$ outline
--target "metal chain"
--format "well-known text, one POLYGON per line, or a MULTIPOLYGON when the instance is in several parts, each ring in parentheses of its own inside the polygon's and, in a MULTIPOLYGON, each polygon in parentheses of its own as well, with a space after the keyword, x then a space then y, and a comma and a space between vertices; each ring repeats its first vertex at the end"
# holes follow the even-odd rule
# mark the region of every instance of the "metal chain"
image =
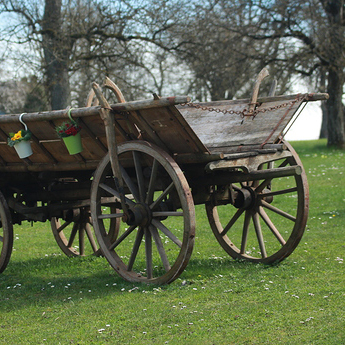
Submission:
MULTIPOLYGON (((269 112, 290 106, 299 101, 303 101, 305 99, 306 95, 302 95, 298 94, 296 98, 288 102, 283 103, 278 105, 266 108, 260 109, 255 109, 253 112, 249 113, 247 107, 242 110, 237 111, 233 110, 229 110, 216 108, 204 106, 197 103, 190 102, 181 104, 181 106, 187 106, 199 109, 206 111, 226 114, 235 115, 240 115, 241 117, 242 118, 247 117, 251 117, 254 119, 257 114, 262 113, 269 112)), ((256 103, 257 106, 260 103, 256 103)))

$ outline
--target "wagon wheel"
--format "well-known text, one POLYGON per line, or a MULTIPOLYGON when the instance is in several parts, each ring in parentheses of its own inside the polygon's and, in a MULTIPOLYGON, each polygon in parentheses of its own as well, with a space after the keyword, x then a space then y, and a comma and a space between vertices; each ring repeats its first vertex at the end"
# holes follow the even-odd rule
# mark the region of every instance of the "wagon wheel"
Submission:
POLYGON ((4 271, 10 259, 12 251, 13 243, 13 226, 10 211, 6 201, 2 193, 0 191, 0 273, 4 271))
POLYGON ((182 172, 172 158, 159 148, 151 144, 141 141, 132 141, 118 145, 118 152, 123 180, 125 185, 125 201, 129 216, 125 216, 119 202, 120 194, 115 185, 109 157, 108 155, 103 159, 95 173, 91 191, 91 212, 96 235, 102 251, 112 267, 125 279, 132 282, 142 282, 160 284, 169 283, 176 279, 183 271, 187 264, 192 252, 195 234, 195 222, 194 205, 188 184, 182 172), (119 235, 114 243, 110 242, 105 228, 104 221, 113 218, 122 218, 119 235), (100 200, 103 195, 110 197, 114 197, 114 201, 121 210, 115 213, 102 209, 100 200))
MULTIPOLYGON (((89 207, 86 207, 78 209, 71 209, 65 212, 63 218, 55 217, 51 217, 51 226, 54 237, 61 250, 68 256, 82 256, 93 255, 100 256, 102 254, 96 241, 96 237, 94 234, 89 207)), ((116 239, 119 228, 119 221, 115 219, 110 219, 107 225, 108 233, 112 242, 116 239)))
MULTIPOLYGON (((206 204, 206 209, 210 225, 218 241, 224 249, 231 257, 255 262, 272 263, 281 261, 293 252, 302 237, 307 220, 308 212, 309 194, 306 175, 302 167, 302 174, 293 176, 269 179, 258 181, 247 181, 241 184, 233 184, 233 190, 240 194, 242 198, 235 207, 231 204, 225 205, 217 205, 210 203, 206 204)), ((280 167, 298 165, 303 166, 297 154, 291 146, 285 142, 292 156, 273 163, 276 167, 280 167)), ((259 167, 259 169, 272 168, 273 162, 267 162, 259 167)))

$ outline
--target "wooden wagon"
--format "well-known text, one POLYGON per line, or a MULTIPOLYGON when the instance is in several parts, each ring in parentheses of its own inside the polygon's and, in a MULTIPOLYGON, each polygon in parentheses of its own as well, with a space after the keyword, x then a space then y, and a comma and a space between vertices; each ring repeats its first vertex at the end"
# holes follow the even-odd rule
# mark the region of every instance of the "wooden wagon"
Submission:
POLYGON ((182 272, 191 257, 195 236, 195 205, 204 204, 210 226, 221 246, 233 258, 266 263, 279 262, 292 253, 300 241, 306 224, 308 211, 308 189, 306 175, 298 155, 282 137, 294 114, 309 101, 327 99, 327 94, 310 94, 257 98, 259 78, 251 99, 191 104, 188 97, 159 98, 156 94, 152 100, 125 102, 120 90, 108 79, 104 85, 117 96, 119 102, 109 105, 98 85, 94 83, 86 108, 70 109, 71 118, 80 120, 83 152, 70 156, 54 128, 68 118, 66 110, 53 111, 20 115, 4 115, 0 117, 0 197, 1 241, 0 272, 6 268, 11 255, 13 240, 13 224, 19 224, 23 221, 50 221, 55 240, 66 255, 102 254, 117 273, 128 281, 160 284, 173 282, 182 272), (23 121, 32 134, 31 143, 33 154, 21 160, 7 143, 8 133, 17 131, 23 127, 19 120, 23 121))

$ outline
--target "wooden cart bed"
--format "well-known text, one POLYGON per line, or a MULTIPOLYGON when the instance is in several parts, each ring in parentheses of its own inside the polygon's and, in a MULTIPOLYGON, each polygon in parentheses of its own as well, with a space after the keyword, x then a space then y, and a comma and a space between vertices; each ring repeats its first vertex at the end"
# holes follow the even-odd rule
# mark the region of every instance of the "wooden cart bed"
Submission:
MULTIPOLYGON (((265 143, 267 147, 275 142, 304 102, 317 100, 326 98, 324 94, 307 94, 302 97, 299 95, 258 98, 259 111, 255 117, 243 117, 236 113, 248 107, 249 99, 230 101, 224 101, 204 103, 196 103, 197 107, 185 106, 174 106, 189 101, 188 97, 174 97, 115 104, 111 106, 115 113, 116 124, 115 129, 117 143, 133 139, 141 139, 155 144, 170 154, 185 162, 193 162, 205 159, 205 155, 246 151, 255 148, 262 148, 265 143), (267 108, 266 112, 260 111, 267 108), (208 109, 213 107, 214 111, 208 109), (223 110, 229 112, 224 114, 223 110)), ((0 120, 0 171, 45 171, 90 170, 95 169, 108 150, 108 146, 103 121, 99 115, 100 106, 95 107, 72 109, 71 114, 73 118, 78 118, 82 127, 81 136, 84 150, 80 154, 74 155, 69 155, 62 141, 57 135, 54 127, 69 118, 65 110, 27 114, 22 117, 32 134, 33 155, 23 160, 16 155, 14 149, 7 145, 8 133, 17 131, 23 128, 19 121, 19 115, 1 115, 0 120)), ((206 159, 212 160, 211 156, 206 159)))

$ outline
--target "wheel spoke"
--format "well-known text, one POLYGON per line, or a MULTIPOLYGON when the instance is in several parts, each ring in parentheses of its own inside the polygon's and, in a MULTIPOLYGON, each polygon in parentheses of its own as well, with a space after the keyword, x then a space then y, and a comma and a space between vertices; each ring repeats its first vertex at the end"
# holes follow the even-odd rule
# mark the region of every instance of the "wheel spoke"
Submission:
POLYGON ((157 199, 155 202, 150 205, 150 209, 152 210, 160 204, 163 200, 172 190, 175 187, 174 182, 171 182, 171 183, 162 193, 157 199))
POLYGON ((184 216, 184 214, 183 212, 171 211, 163 211, 161 212, 152 212, 152 216, 155 218, 160 217, 168 217, 172 216, 175 217, 180 216, 184 216))
POLYGON ((152 254, 152 238, 150 230, 147 228, 144 229, 145 239, 145 244, 146 262, 146 266, 147 278, 150 279, 153 277, 153 273, 152 254))
POLYGON ((79 227, 79 252, 81 256, 84 256, 85 254, 85 223, 81 223, 79 227))
POLYGON ((285 167, 288 163, 289 165, 289 163, 288 159, 286 159, 279 165, 279 169, 281 167, 285 167))
POLYGON ((155 219, 152 220, 152 225, 153 225, 158 229, 161 231, 170 239, 177 245, 181 248, 182 246, 182 242, 167 228, 166 227, 164 224, 159 221, 155 219))
POLYGON ((264 180, 256 189, 255 188, 256 193, 260 193, 271 183, 272 179, 271 178, 269 179, 264 180))
POLYGON ((72 223, 68 221, 67 223, 67 221, 57 229, 58 233, 59 233, 69 225, 72 223))
MULTIPOLYGON (((122 177, 125 183, 129 189, 131 193, 136 201, 136 202, 140 202, 140 197, 137 188, 133 182, 131 178, 128 174, 126 170, 121 166, 120 168, 121 170, 122 177)), ((119 193, 118 194, 119 196, 119 193)))
MULTIPOLYGON (((252 181, 251 186, 253 188, 257 188, 259 186, 260 180, 254 180, 256 181, 252 181)), ((259 171, 262 171, 264 168, 262 163, 261 166, 260 164, 257 170, 259 171)))
POLYGON ((281 245, 285 245, 286 243, 286 242, 274 225, 270 219, 267 214, 261 206, 259 208, 259 213, 262 218, 268 227, 272 232, 281 244, 281 245))
POLYGON ((262 257, 266 259, 267 255, 264 243, 262 232, 259 219, 259 216, 257 212, 254 212, 252 218, 253 216, 253 220, 254 226, 258 241, 262 257))
MULTIPOLYGON (((107 185, 103 183, 100 183, 99 185, 102 189, 111 194, 120 200, 120 193, 114 189, 107 185)), ((125 200, 128 205, 133 206, 135 205, 135 202, 134 202, 126 197, 125 196, 125 200)), ((133 196, 135 197, 134 194, 133 196)))
POLYGON ((281 190, 259 194, 258 195, 259 198, 263 198, 266 197, 279 195, 284 194, 286 194, 298 191, 298 188, 296 187, 292 188, 289 188, 281 190))
POLYGON ((245 217, 244 221, 242 234, 241 245, 240 253, 243 254, 245 253, 246 246, 247 242, 248 232, 250 223, 251 215, 250 211, 247 210, 245 213, 245 217))
POLYGON ((130 235, 137 226, 136 225, 132 225, 113 243, 111 245, 109 248, 109 252, 110 251, 114 249, 126 238, 130 235))
POLYGON ((67 247, 72 247, 72 245, 74 241, 76 234, 77 234, 79 225, 76 223, 74 223, 73 226, 71 233, 70 238, 68 242, 67 247))
POLYGON ((158 232, 156 228, 152 226, 150 226, 150 229, 156 245, 158 251, 162 261, 164 267, 166 272, 168 272, 169 271, 171 267, 168 260, 164 247, 158 232))
POLYGON ((131 271, 133 267, 138 251, 142 242, 143 237, 144 233, 143 229, 140 226, 135 240, 132 250, 131 255, 128 262, 127 269, 129 271, 131 271))
POLYGON ((225 236, 230 228, 231 228, 242 214, 244 212, 244 208, 240 208, 242 209, 238 209, 232 218, 220 234, 221 236, 225 236))
POLYGON ((114 219, 123 217, 124 213, 112 213, 110 214, 103 214, 98 216, 98 219, 114 219))
POLYGON ((94 253, 95 252, 98 250, 97 245, 91 230, 90 224, 86 223, 85 226, 85 230, 91 246, 94 253))
POLYGON ((140 159, 140 153, 136 151, 133 151, 132 153, 133 157, 136 174, 138 187, 139 191, 140 202, 144 202, 145 198, 145 190, 144 179, 141 162, 140 159))
POLYGON ((159 164, 157 160, 155 158, 153 162, 152 169, 149 184, 145 202, 147 204, 149 204, 153 202, 153 197, 155 189, 155 184, 158 170, 159 164))
POLYGON ((296 222, 296 217, 293 216, 284 211, 283 211, 272 205, 263 200, 261 200, 261 205, 266 208, 288 219, 292 221, 296 222))

